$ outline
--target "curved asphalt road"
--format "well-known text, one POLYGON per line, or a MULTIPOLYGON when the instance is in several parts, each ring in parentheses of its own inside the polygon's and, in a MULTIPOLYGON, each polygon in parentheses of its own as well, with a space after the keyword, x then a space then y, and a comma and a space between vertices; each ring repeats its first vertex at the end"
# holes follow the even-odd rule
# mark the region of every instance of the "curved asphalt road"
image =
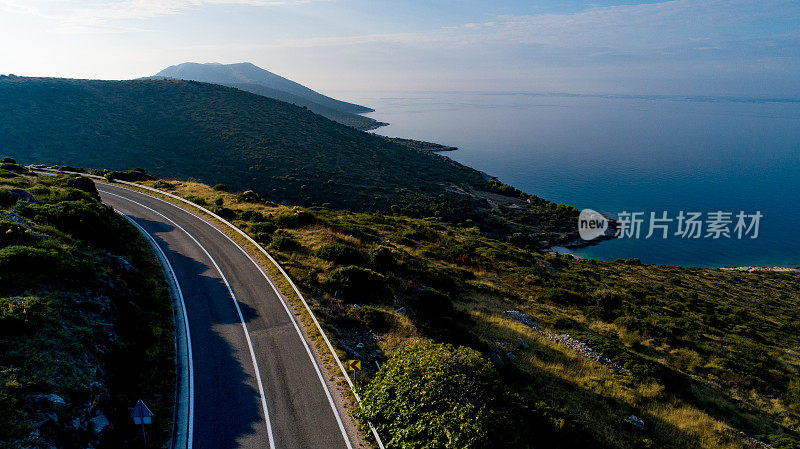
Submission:
POLYGON ((185 301, 192 346, 194 392, 193 448, 351 448, 348 438, 321 373, 287 310, 259 269, 238 246, 205 221, 174 205, 144 194, 113 185, 97 183, 103 202, 132 219, 148 232, 162 249, 173 268, 185 301))

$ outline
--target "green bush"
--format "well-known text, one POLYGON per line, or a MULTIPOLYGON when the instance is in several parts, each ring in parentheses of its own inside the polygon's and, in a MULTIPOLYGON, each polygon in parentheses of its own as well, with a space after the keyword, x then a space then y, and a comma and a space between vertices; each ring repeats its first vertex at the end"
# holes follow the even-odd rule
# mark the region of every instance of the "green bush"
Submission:
POLYGON ((26 227, 18 223, 4 220, 0 220, 0 246, 27 244, 34 241, 33 233, 29 232, 26 227))
POLYGON ((14 163, 0 163, 0 169, 22 174, 28 173, 30 172, 27 167, 14 163))
POLYGON ((236 198, 238 202, 257 203, 262 201, 259 195, 252 190, 248 190, 237 194, 236 198))
POLYGON ((254 233, 272 234, 277 230, 277 226, 270 222, 258 222, 249 226, 249 230, 254 233))
POLYGON ((377 299, 385 298, 388 294, 389 290, 384 277, 380 274, 371 270, 351 265, 338 268, 332 271, 326 285, 333 295, 345 300, 352 301, 361 301, 368 302, 377 299))
POLYGON ((36 323, 47 314, 48 302, 38 297, 28 296, 24 297, 16 296, 12 297, 0 298, 0 335, 15 335, 25 331, 33 331, 32 324, 36 323))
POLYGON ((113 234, 116 230, 114 226, 114 222, 111 218, 111 209, 99 203, 85 200, 78 201, 64 201, 53 204, 28 204, 17 207, 21 214, 38 222, 52 225, 60 230, 80 239, 103 244, 114 238, 113 234))
POLYGON ((315 216, 311 213, 304 211, 300 211, 293 214, 283 214, 275 216, 274 221, 280 228, 293 229, 307 226, 313 224, 316 220, 315 216))
POLYGON ((383 437, 387 448, 432 448, 477 449, 503 446, 504 441, 510 442, 515 437, 504 434, 512 417, 506 411, 500 379, 493 365, 472 349, 424 341, 400 347, 362 392, 364 407, 359 416, 371 421, 383 437))
POLYGON ((61 185, 79 190, 87 193, 96 199, 100 199, 99 193, 94 183, 91 179, 78 175, 71 175, 64 178, 61 185))
POLYGON ((394 317, 390 314, 380 309, 370 306, 363 306, 357 307, 353 306, 348 311, 348 317, 362 324, 374 332, 383 333, 389 330, 395 323, 394 317))
POLYGON ((270 248, 280 251, 298 251, 301 247, 300 243, 296 240, 290 237, 280 235, 271 239, 270 248))
POLYGON ((56 167, 58 170, 65 171, 81 173, 88 173, 85 169, 68 165, 63 165, 56 167))
POLYGON ((229 188, 224 184, 217 184, 213 186, 213 190, 218 191, 224 192, 228 192, 229 190, 229 188))
POLYGON ((21 272, 25 273, 34 271, 38 272, 55 267, 60 258, 52 252, 41 248, 16 245, 12 245, 0 249, 0 273, 11 272, 21 272))
POLYGON ((185 199, 191 202, 200 206, 207 206, 207 203, 205 199, 199 196, 193 195, 186 195, 185 199))
POLYGON ((142 169, 137 168, 126 171, 112 171, 105 174, 106 179, 112 182, 116 180, 120 180, 130 182, 138 182, 158 179, 155 176, 149 175, 142 169))
POLYGON ((391 269, 395 264, 395 255, 391 249, 384 246, 374 246, 369 249, 367 256, 368 261, 371 266, 379 270, 384 270, 391 269))
POLYGON ((267 217, 262 214, 261 212, 249 210, 244 211, 239 211, 237 219, 245 221, 256 222, 264 222, 268 221, 267 217))
POLYGON ((616 290, 604 289, 598 289, 591 294, 591 298, 598 309, 600 316, 605 319, 613 319, 620 315, 623 302, 623 294, 616 290))
POLYGON ((790 382, 788 389, 788 395, 789 403, 795 405, 800 406, 800 379, 794 377, 790 382))
POLYGON ((8 207, 13 205, 17 203, 18 199, 15 195, 12 194, 9 190, 5 189, 0 189, 0 207, 8 207))
POLYGON ((218 206, 213 208, 212 209, 212 213, 213 212, 222 218, 226 220, 233 220, 237 215, 235 211, 229 208, 225 207, 218 206))
POLYGON ((107 169, 89 169, 89 174, 96 176, 100 176, 104 177, 108 175, 111 171, 107 169))
POLYGON ((362 252, 356 248, 350 245, 336 242, 324 245, 316 251, 316 256, 321 259, 341 265, 357 265, 363 263, 364 258, 362 252))
POLYGON ((17 164, 16 160, 10 157, 2 157, 4 158, 0 159, 0 164, 17 164))
POLYGON ((265 246, 270 245, 272 242, 272 235, 268 233, 259 232, 257 233, 251 233, 251 237, 258 243, 265 246))

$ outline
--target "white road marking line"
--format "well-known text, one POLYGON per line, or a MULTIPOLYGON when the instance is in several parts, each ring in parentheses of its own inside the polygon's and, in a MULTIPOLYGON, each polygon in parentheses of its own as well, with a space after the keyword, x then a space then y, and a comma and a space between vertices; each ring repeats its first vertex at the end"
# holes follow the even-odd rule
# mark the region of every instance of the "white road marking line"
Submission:
POLYGON ((187 449, 192 449, 193 445, 193 429, 194 407, 194 381, 193 360, 191 338, 187 314, 183 294, 178 279, 172 266, 163 250, 151 234, 147 231, 133 219, 126 215, 120 214, 135 226, 147 237, 166 263, 177 290, 180 301, 187 343, 189 394, 188 421, 187 449))
POLYGON ((167 220, 183 232, 199 246, 209 259, 217 270, 226 286, 233 301, 243 328, 250 354, 252 360, 265 418, 268 433, 268 437, 270 449, 275 449, 275 445, 264 391, 260 373, 249 333, 237 300, 227 279, 214 259, 202 244, 187 231, 182 227, 172 220, 159 212, 147 206, 136 201, 104 190, 99 190, 102 192, 136 204, 162 217, 167 220))
MULTIPOLYGON (((342 420, 341 417, 319 367, 296 321, 283 297, 272 281, 257 262, 238 243, 233 240, 226 234, 203 218, 191 212, 165 200, 128 189, 125 189, 148 197, 172 206, 177 209, 190 215, 205 223, 225 237, 244 253, 247 258, 253 263, 270 285, 278 298, 291 321, 314 367, 330 405, 345 442, 348 449, 353 449, 342 420)), ((119 196, 104 190, 99 190, 115 196, 119 196)))
POLYGON ((270 285, 280 300, 284 309, 289 317, 313 365, 324 390, 337 422, 340 428, 344 440, 348 449, 353 449, 341 418, 319 367, 294 317, 277 288, 258 263, 239 245, 228 236, 215 227, 213 227, 240 249, 256 267, 270 285))

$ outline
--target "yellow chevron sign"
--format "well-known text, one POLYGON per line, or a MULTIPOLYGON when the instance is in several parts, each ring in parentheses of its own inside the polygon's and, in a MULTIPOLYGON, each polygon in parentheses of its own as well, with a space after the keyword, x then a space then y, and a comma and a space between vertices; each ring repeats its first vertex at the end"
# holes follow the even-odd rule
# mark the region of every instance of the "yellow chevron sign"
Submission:
POLYGON ((361 370, 361 361, 359 360, 348 360, 346 364, 347 370, 350 371, 356 371, 361 370))

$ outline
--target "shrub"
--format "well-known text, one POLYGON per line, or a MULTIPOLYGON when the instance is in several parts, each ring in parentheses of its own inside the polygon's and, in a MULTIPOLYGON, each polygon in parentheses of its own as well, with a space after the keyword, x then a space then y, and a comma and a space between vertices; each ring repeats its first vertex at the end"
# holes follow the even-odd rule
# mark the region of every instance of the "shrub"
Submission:
POLYGON ((499 377, 493 365, 472 349, 424 341, 402 346, 367 386, 362 394, 364 409, 359 412, 361 417, 370 420, 384 437, 388 437, 387 448, 444 448, 473 449, 502 446, 503 437, 509 440, 508 435, 501 435, 512 417, 507 413, 499 377))
POLYGON ((415 229, 403 232, 399 237, 414 241, 430 242, 434 242, 438 239, 439 235, 435 230, 428 227, 420 226, 415 229))
POLYGON ((277 230, 277 226, 270 222, 259 222, 253 224, 249 226, 250 231, 256 233, 261 233, 272 234, 277 230))
POLYGON ((236 199, 238 202, 255 203, 261 202, 261 199, 258 194, 251 190, 248 190, 237 194, 236 199))
POLYGON ((789 403, 795 405, 800 406, 800 379, 794 377, 789 384, 788 391, 788 395, 789 403))
POLYGON ((18 334, 26 330, 33 331, 31 324, 34 324, 46 315, 48 303, 40 298, 31 296, 23 297, 14 297, 0 298, 0 334, 9 335, 13 335, 18 334))
POLYGON ((110 173, 111 171, 107 169, 89 169, 89 174, 97 176, 102 176, 104 177, 110 173))
POLYGON ((161 180, 160 180, 155 183, 154 187, 158 189, 171 190, 175 188, 176 186, 175 184, 161 180))
POLYGON ((28 243, 34 240, 33 234, 27 231, 26 227, 18 223, 5 220, 0 220, 0 245, 3 246, 18 244, 22 242, 28 243))
POLYGON ((370 248, 368 252, 367 257, 369 264, 375 268, 380 270, 391 269, 395 264, 395 255, 391 249, 384 246, 375 246, 370 248))
POLYGON ((88 173, 85 169, 68 165, 64 165, 56 167, 58 170, 65 171, 81 173, 88 173))
POLYGON ((586 301, 584 297, 574 291, 562 288, 547 288, 542 291, 538 298, 543 301, 547 301, 562 305, 577 305, 584 304, 586 301))
POLYGON ((348 311, 348 316, 352 319, 362 324, 371 330, 380 333, 384 333, 390 329, 394 324, 395 321, 392 315, 380 309, 370 306, 363 306, 357 307, 353 306, 348 311))
POLYGON ((251 233, 252 238, 258 243, 265 246, 271 244, 272 240, 272 235, 268 233, 251 233))
POLYGON ((0 207, 6 207, 14 205, 19 199, 14 195, 7 189, 0 189, 0 207))
POLYGON ((1 164, 0 165, 0 169, 9 171, 17 173, 29 173, 29 171, 27 167, 14 163, 3 163, 1 164))
POLYGON ((615 290, 605 289, 599 289, 590 294, 595 305, 597 306, 600 316, 605 319, 610 319, 619 316, 623 301, 623 294, 615 290))
POLYGON ((282 228, 293 229, 307 226, 313 224, 316 220, 314 215, 305 211, 300 211, 293 214, 284 214, 278 215, 273 219, 277 225, 282 228))
POLYGON ((375 299, 385 298, 389 292, 384 277, 380 274, 368 269, 351 265, 335 269, 332 271, 326 285, 329 288, 333 295, 345 300, 351 300, 369 301, 375 299))
POLYGON ((216 214, 222 218, 226 220, 233 220, 237 215, 235 211, 231 209, 226 207, 222 207, 218 206, 213 208, 212 211, 216 214))
POLYGON ((280 251, 295 251, 301 249, 301 244, 296 240, 290 237, 286 236, 277 236, 271 239, 270 248, 280 251))
POLYGON ((79 190, 83 191, 89 194, 94 198, 99 199, 99 193, 94 183, 91 179, 78 175, 72 175, 65 177, 64 181, 62 181, 62 185, 79 190))
POLYGON ((324 245, 316 251, 316 256, 321 259, 342 265, 354 265, 361 264, 364 258, 361 251, 354 247, 353 246, 341 243, 331 243, 324 245))
POLYGON ((218 191, 224 192, 228 192, 229 190, 229 188, 224 184, 217 184, 213 186, 213 190, 218 191))
POLYGON ((136 182, 152 180, 158 179, 154 176, 148 175, 143 169, 137 168, 126 171, 113 171, 109 172, 104 175, 108 181, 112 182, 116 180, 120 180, 130 182, 136 182))
POLYGON ((17 205, 21 214, 33 219, 38 222, 50 224, 62 231, 72 235, 77 238, 98 243, 105 243, 114 239, 114 229, 111 210, 102 204, 85 200, 77 201, 64 201, 53 204, 35 204, 17 205))
POLYGON ((53 268, 59 260, 58 256, 44 249, 34 247, 13 245, 0 249, 0 273, 9 272, 22 272, 41 271, 44 269, 53 268))
POLYGON ((17 164, 16 160, 10 157, 3 157, 0 161, 1 164, 17 164))
POLYGON ((207 203, 204 198, 194 195, 188 195, 184 198, 187 200, 200 206, 205 206, 208 204, 207 203))
POLYGON ((261 212, 249 210, 245 210, 247 211, 242 211, 238 212, 238 219, 240 220, 254 222, 264 222, 268 221, 267 217, 262 214, 261 212))

